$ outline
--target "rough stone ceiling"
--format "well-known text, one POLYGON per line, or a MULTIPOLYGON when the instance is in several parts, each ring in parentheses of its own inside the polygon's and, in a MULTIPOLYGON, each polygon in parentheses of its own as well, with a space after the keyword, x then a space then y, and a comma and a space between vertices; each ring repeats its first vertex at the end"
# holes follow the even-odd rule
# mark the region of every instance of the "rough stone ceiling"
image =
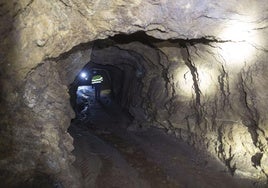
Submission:
MULTIPOLYGON (((264 43, 265 39, 266 26, 266 11, 267 4, 263 1, 252 1, 248 0, 241 2, 234 1, 222 2, 217 2, 208 0, 190 1, 174 1, 170 0, 148 1, 84 1, 80 0, 76 1, 72 0, 50 1, 27 0, 29 1, 7 1, 1 8, 5 14, 3 23, 13 23, 13 28, 8 39, 5 38, 6 43, 9 43, 14 50, 10 52, 10 61, 15 56, 20 57, 22 69, 28 70, 44 58, 55 57, 64 52, 79 44, 110 36, 119 33, 124 33, 128 34, 140 30, 144 30, 148 34, 161 39, 176 38, 191 39, 204 37, 209 39, 226 40, 237 40, 228 35, 220 35, 223 31, 240 22, 252 31, 250 32, 254 35, 256 31, 261 38, 257 45, 267 49, 267 44, 264 43)), ((7 28, 6 32, 11 30, 7 28)))

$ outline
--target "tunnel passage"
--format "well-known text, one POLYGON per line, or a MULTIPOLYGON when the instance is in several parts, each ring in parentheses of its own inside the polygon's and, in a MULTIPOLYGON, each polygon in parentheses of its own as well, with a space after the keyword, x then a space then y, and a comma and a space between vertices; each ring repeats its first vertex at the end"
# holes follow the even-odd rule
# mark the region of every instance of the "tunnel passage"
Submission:
MULTIPOLYGON (((85 64, 94 59, 104 60, 115 55, 120 59, 127 59, 135 63, 135 58, 145 62, 136 74, 141 75, 137 97, 125 97, 129 112, 133 117, 133 130, 136 125, 144 128, 161 127, 168 133, 211 154, 222 163, 233 176, 251 179, 258 188, 258 182, 267 180, 268 168, 268 141, 267 90, 268 78, 267 53, 268 45, 267 8, 268 4, 261 0, 253 1, 193 1, 174 0, 166 1, 134 1, 83 1, 79 0, 43 1, 26 0, 28 1, 5 1, 0 5, 1 13, 1 32, 0 107, 0 135, 0 179, 2 187, 8 187, 26 181, 31 181, 36 174, 44 174, 53 180, 62 182, 67 187, 78 187, 79 182, 71 165, 74 160, 72 139, 67 130, 74 115, 70 105, 68 88, 85 64), (120 36, 110 37, 116 34, 129 34, 141 30, 152 36, 168 41, 155 41, 148 37, 140 37, 150 42, 138 39, 126 41, 120 36), (114 42, 105 42, 97 48, 93 49, 96 39, 107 39, 109 36, 114 42), (118 51, 125 55, 119 55, 118 51), (7 182, 7 186, 1 182, 7 182)), ((177 160, 175 156, 166 161, 177 160)), ((104 165, 109 166, 109 161, 105 161, 104 165)), ((134 151, 130 149, 126 154, 134 151)))
MULTIPOLYGON (((177 142, 168 139, 175 137, 210 154, 224 165, 223 171, 251 182, 247 185, 264 185, 267 172, 265 121, 259 117, 265 117, 265 103, 259 103, 254 99, 255 95, 261 95, 266 92, 263 86, 259 84, 259 79, 266 76, 267 68, 264 63, 259 62, 254 68, 250 67, 241 70, 233 69, 216 57, 221 57, 214 48, 218 45, 217 41, 205 40, 159 40, 148 37, 143 33, 139 33, 131 36, 127 35, 87 43, 76 46, 70 51, 55 59, 44 60, 28 74, 25 83, 24 93, 21 100, 27 109, 13 119, 22 127, 15 129, 19 145, 29 146, 30 150, 22 150, 16 157, 24 158, 24 165, 31 169, 31 173, 50 174, 53 181, 61 181, 66 185, 83 183, 84 180, 88 185, 101 182, 97 175, 102 174, 108 181, 110 176, 104 172, 111 170, 111 161, 94 154, 94 152, 111 151, 113 159, 117 159, 118 154, 115 150, 105 146, 100 139, 119 147, 121 153, 120 164, 126 172, 130 171, 136 181, 138 175, 154 180, 150 173, 159 178, 160 182, 150 182, 156 185, 162 182, 169 182, 172 188, 172 182, 167 181, 166 170, 174 178, 182 181, 186 185, 180 178, 176 178, 176 174, 166 161, 175 161, 183 155, 179 151, 167 156, 161 165, 149 162, 148 151, 155 156, 160 156, 168 151, 161 150, 169 147, 169 151, 175 150, 177 142), (93 133, 89 134, 88 130, 72 130, 66 131, 70 124, 71 119, 75 117, 69 105, 69 95, 75 108, 74 95, 78 89, 71 89, 73 85, 79 86, 76 82, 83 68, 91 70, 100 69, 110 74, 111 81, 106 88, 111 90, 112 99, 130 116, 117 116, 116 121, 112 121, 115 110, 108 111, 109 124, 104 117, 103 122, 94 127, 90 126, 81 126, 84 128, 93 127, 93 133), (170 135, 162 139, 156 136, 161 133, 155 131, 156 126, 170 135), (80 169, 84 169, 82 176, 83 182, 76 176, 80 169), (130 170, 125 160, 138 168, 130 170), (140 166, 144 166, 145 174, 137 170, 140 166), (30 138, 26 143, 20 142, 20 138, 30 138), (90 154, 92 150, 93 155, 78 157, 78 154, 90 154), (19 123, 26 117, 31 117, 23 124, 19 123), (151 166, 161 170, 150 172, 151 166), (93 178, 86 175, 94 172, 93 178), (141 133, 133 136, 132 131, 141 133), (91 143, 91 145, 80 144, 81 142, 91 143), (28 153, 36 153, 30 157, 28 153), (256 66, 259 72, 254 72, 256 66), (75 163, 76 171, 72 168, 75 163), (125 124, 119 123, 122 119, 125 124), (152 145, 161 149, 155 149, 152 145), (159 145, 155 143, 164 143, 159 145)), ((194 169, 193 163, 187 163, 187 159, 174 164, 189 164, 182 170, 194 169)), ((184 150, 190 160, 196 153, 189 148, 184 150)), ((202 180, 210 182, 215 180, 206 180, 207 177, 213 177, 208 170, 205 176, 197 176, 202 180)), ((30 174, 24 173, 22 181, 31 181, 30 174)), ((201 172, 206 165, 195 158, 198 162, 201 172)), ((199 173, 191 172, 189 178, 194 177, 199 173)), ((100 117, 107 112, 101 110, 100 117)), ((139 180, 140 184, 144 185, 147 183, 139 180)), ((227 176, 228 182, 233 180, 227 176)), ((127 180, 125 175, 121 180, 127 180)), ((226 177, 225 174, 218 177, 226 177)), ((103 106, 97 105, 99 109, 103 106)))
MULTIPOLYGON (((243 102, 232 105, 231 101, 244 96, 236 87, 240 84, 232 74, 237 74, 234 69, 230 70, 219 61, 214 62, 216 52, 206 44, 211 43, 217 46, 217 42, 204 39, 196 40, 177 40, 163 41, 149 37, 140 32, 132 35, 120 35, 103 40, 98 40, 86 47, 85 53, 90 49, 90 55, 85 62, 84 68, 76 70, 74 81, 70 86, 70 93, 72 105, 76 112, 76 96, 78 86, 82 86, 81 79, 84 72, 91 74, 96 69, 106 72, 103 76, 108 72, 110 79, 108 89, 109 99, 119 105, 131 118, 123 127, 111 125, 112 129, 123 128, 129 130, 144 130, 154 127, 160 128, 191 145, 208 150, 211 155, 219 159, 225 166, 227 171, 232 175, 236 174, 240 177, 248 177, 249 172, 262 179, 266 177, 264 171, 256 168, 256 165, 261 166, 262 157, 261 152, 257 152, 260 148, 250 142, 255 134, 256 128, 249 128, 239 121, 222 121, 224 115, 228 119, 230 115, 226 113, 226 109, 233 109, 232 119, 250 118, 243 115, 239 111, 232 108, 240 109, 245 107, 243 102), (257 163, 250 165, 256 153, 261 156, 257 163), (240 148, 253 148, 250 152, 240 148), (248 157, 241 160, 241 155, 248 157)), ((95 122, 99 127, 101 118, 104 122, 113 122, 114 112, 119 109, 109 108, 108 102, 101 101, 100 106, 96 106, 93 98, 91 107, 102 109, 102 112, 96 111, 90 114, 90 106, 83 112, 89 112, 84 115, 95 122), (98 113, 100 117, 96 118, 98 113)), ((93 95, 94 89, 89 82, 89 92, 93 95)), ((110 138, 109 142, 113 142, 115 138, 110 138)), ((105 88, 100 95, 104 96, 105 88)), ((97 135, 104 139, 103 135, 97 135)), ((105 126, 103 130, 109 129, 105 126)))
MULTIPOLYGON (((75 112, 76 116, 75 120, 89 120, 93 121, 96 116, 102 116, 97 112, 99 107, 103 110, 113 111, 112 107, 118 106, 123 109, 127 110, 126 102, 123 101, 127 92, 125 86, 126 84, 130 85, 125 78, 124 71, 114 66, 110 65, 99 65, 89 61, 79 73, 76 77, 74 81, 70 86, 69 92, 71 104, 75 112), (88 116, 91 114, 91 117, 88 116)), ((104 117, 98 117, 101 118, 106 118, 104 117)))
MULTIPOLYGON (((78 87, 82 88, 86 84, 91 92, 95 91, 94 84, 90 83, 92 77, 87 80, 82 80, 85 79, 80 76, 85 73, 89 75, 93 75, 94 70, 100 69, 103 73, 104 71, 107 78, 104 77, 104 81, 109 80, 109 89, 105 92, 110 92, 108 96, 124 110, 131 114, 131 116, 135 117, 135 121, 145 124, 153 120, 154 116, 145 115, 144 107, 151 104, 146 100, 147 94, 153 94, 151 93, 147 93, 148 87, 151 89, 156 89, 156 87, 161 87, 161 84, 164 84, 162 66, 159 62, 162 61, 160 56, 158 58, 158 53, 155 49, 151 47, 150 37, 148 37, 143 33, 137 33, 131 36, 119 36, 106 40, 101 40, 94 42, 90 60, 80 72, 76 76, 75 80, 70 86, 71 103, 76 112, 76 104, 75 100, 78 87), (153 79, 157 82, 156 85, 150 84, 145 84, 143 81, 144 78, 148 79, 153 79)), ((160 97, 165 97, 167 91, 163 91, 160 97)), ((104 87, 101 93, 105 93, 104 87)))

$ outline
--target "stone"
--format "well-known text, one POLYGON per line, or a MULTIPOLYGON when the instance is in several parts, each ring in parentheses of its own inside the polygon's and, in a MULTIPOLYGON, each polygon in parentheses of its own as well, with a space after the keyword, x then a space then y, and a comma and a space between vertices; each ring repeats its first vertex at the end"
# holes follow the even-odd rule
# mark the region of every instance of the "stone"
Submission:
POLYGON ((0 81, 0 134, 0 170, 5 172, 0 177, 3 187, 17 186, 26 179, 34 177, 36 171, 61 181, 64 187, 80 187, 77 173, 71 165, 75 158, 71 155, 72 140, 66 131, 74 114, 69 104, 68 88, 81 68, 90 60, 119 67, 128 75, 124 86, 126 95, 122 98, 121 106, 129 106, 129 111, 140 125, 147 127, 156 124, 168 130, 179 129, 178 137, 201 148, 205 148, 215 157, 220 159, 234 175, 240 174, 244 176, 267 181, 267 152, 268 122, 267 114, 268 96, 266 87, 268 83, 267 70, 267 14, 268 6, 266 2, 261 0, 227 1, 221 3, 211 0, 184 1, 182 0, 136 1, 123 0, 109 1, 105 0, 97 1, 68 0, 52 1, 23 0, 23 1, 4 1, 0 3, 0 56, 1 60, 0 81), (150 42, 138 41, 125 44, 114 43, 98 48, 91 45, 98 39, 106 39, 117 34, 130 34, 141 31, 157 39, 150 42), (127 91, 129 85, 134 87, 127 91), (14 182, 10 186, 7 182, 14 182))

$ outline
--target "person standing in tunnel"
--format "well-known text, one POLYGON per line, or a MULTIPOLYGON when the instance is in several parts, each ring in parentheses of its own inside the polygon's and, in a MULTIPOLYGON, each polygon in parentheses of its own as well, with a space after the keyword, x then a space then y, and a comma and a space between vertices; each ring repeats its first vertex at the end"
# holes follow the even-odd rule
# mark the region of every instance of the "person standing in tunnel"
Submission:
POLYGON ((93 76, 91 81, 93 88, 94 86, 95 92, 95 100, 99 101, 100 99, 101 85, 103 81, 103 79, 102 75, 98 74, 97 74, 93 76))

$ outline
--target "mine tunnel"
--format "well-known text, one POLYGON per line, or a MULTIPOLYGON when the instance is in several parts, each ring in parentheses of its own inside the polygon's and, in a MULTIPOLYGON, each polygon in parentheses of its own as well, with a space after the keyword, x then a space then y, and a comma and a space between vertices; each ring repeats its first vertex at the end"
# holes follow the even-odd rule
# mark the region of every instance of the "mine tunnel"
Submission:
MULTIPOLYGON (((233 177, 236 167, 228 163, 228 159, 223 159, 224 163, 218 161, 210 155, 198 149, 197 145, 183 137, 183 128, 172 128, 171 118, 180 118, 182 113, 172 114, 174 109, 186 108, 183 103, 172 106, 174 94, 172 83, 174 79, 170 69, 177 69, 168 64, 168 59, 160 48, 173 47, 172 53, 182 53, 181 61, 189 61, 186 44, 196 41, 176 40, 160 40, 149 36, 142 32, 138 32, 131 35, 118 35, 102 40, 98 40, 80 47, 69 55, 77 53, 89 53, 87 49, 91 49, 89 61, 81 69, 77 70, 73 80, 69 87, 70 103, 75 114, 70 124, 68 131, 73 138, 74 149, 72 153, 75 157, 74 166, 81 178, 80 183, 87 187, 191 187, 242 187, 252 186, 251 180, 237 177, 233 177)), ((181 76, 190 87, 184 86, 179 94, 183 97, 190 97, 194 101, 192 119, 196 124, 200 124, 202 110, 199 106, 201 102, 197 95, 205 95, 208 80, 203 86, 200 82, 198 87, 205 93, 199 93, 195 87, 195 73, 191 72, 192 64, 181 76)), ((203 72, 199 72, 199 80, 207 79, 203 72)), ((202 39, 196 42, 209 42, 202 39)), ((261 161, 258 157, 256 164, 261 161)), ((66 61, 71 61, 76 58, 72 58, 66 61)))
POLYGON ((112 187, 125 188, 266 188, 268 184, 268 118, 267 114, 268 98, 268 65, 267 21, 268 15, 268 3, 261 0, 228 1, 198 0, 194 1, 172 0, 163 0, 133 1, 123 0, 105 1, 63 0, 57 1, 41 0, 26 0, 22 1, 4 1, 0 3, 0 181, 0 187, 9 188, 108 188, 112 187))

